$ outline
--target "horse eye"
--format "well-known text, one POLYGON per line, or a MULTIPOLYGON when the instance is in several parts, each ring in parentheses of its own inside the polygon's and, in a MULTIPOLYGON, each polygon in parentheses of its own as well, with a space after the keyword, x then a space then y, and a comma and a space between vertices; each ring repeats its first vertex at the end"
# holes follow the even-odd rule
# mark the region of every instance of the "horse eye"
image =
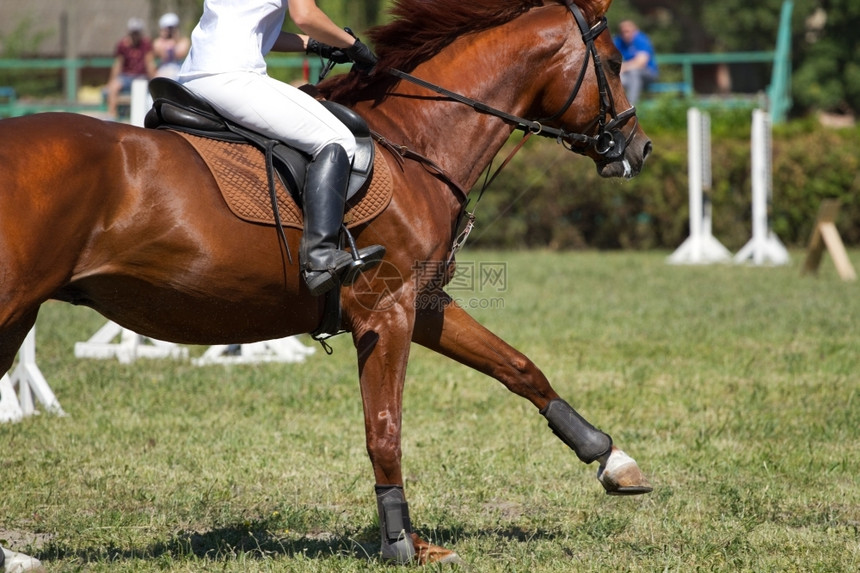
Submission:
POLYGON ((620 74, 622 65, 622 62, 620 58, 613 57, 609 59, 608 64, 610 71, 614 74, 620 74))

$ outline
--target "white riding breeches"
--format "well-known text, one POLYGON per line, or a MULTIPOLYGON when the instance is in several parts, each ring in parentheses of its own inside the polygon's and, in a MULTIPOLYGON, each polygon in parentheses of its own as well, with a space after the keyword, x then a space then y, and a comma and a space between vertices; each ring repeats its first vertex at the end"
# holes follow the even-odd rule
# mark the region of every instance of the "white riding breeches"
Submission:
POLYGON ((356 147, 355 139, 350 130, 314 98, 297 88, 259 73, 241 71, 223 73, 182 80, 183 85, 212 104, 221 115, 234 122, 272 138, 280 140, 314 157, 326 146, 332 143, 340 143, 352 161, 356 147))

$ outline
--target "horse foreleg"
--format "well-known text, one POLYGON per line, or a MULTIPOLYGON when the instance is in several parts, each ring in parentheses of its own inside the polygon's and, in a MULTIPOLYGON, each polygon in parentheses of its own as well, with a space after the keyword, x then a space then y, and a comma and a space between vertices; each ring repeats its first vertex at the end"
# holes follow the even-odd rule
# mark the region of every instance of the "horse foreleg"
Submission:
POLYGON ((364 325, 352 333, 357 351, 365 423, 366 447, 373 467, 377 505, 380 523, 382 559, 402 564, 416 561, 420 564, 440 562, 453 563, 461 561, 455 552, 428 543, 413 532, 403 485, 401 452, 402 395, 410 344, 408 334, 412 325, 412 315, 404 309, 403 313, 390 313, 389 321, 374 328, 364 325))
POLYGON ((418 310, 413 335, 413 341, 496 379, 513 392, 532 402, 546 418, 551 429, 585 463, 599 462, 598 479, 609 495, 633 495, 651 492, 652 488, 634 460, 613 444, 611 437, 593 426, 556 393, 542 372, 525 356, 478 323, 444 293, 438 293, 432 300, 438 303, 418 310))

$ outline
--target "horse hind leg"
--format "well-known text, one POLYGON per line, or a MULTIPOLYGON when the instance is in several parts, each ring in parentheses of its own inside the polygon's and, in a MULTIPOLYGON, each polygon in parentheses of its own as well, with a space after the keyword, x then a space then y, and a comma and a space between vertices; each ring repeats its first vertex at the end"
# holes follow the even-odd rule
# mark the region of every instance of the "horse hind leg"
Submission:
POLYGON ((413 341, 498 380, 511 391, 531 401, 545 417, 554 433, 573 450, 581 461, 587 464, 597 461, 599 465, 597 477, 608 495, 634 495, 652 492, 652 487, 633 459, 612 443, 611 437, 593 426, 556 393, 542 372, 525 356, 482 326, 443 293, 437 293, 441 303, 418 311, 413 336, 413 341))

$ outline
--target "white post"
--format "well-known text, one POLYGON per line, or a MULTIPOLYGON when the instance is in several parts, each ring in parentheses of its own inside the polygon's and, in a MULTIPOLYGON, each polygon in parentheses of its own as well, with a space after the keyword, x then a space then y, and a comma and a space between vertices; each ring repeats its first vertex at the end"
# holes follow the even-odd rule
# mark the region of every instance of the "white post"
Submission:
POLYGON ((24 414, 14 388, 8 375, 4 374, 0 379, 0 423, 5 422, 14 422, 23 418, 24 414))
POLYGON ((769 263, 775 265, 781 265, 789 263, 789 256, 787 251, 770 227, 769 210, 772 203, 772 148, 771 121, 768 113, 759 109, 755 109, 752 116, 751 151, 752 222, 752 239, 735 255, 735 262, 741 263, 751 259, 752 264, 759 265, 769 263))
POLYGON ((688 155, 689 217, 690 237, 693 238, 690 255, 690 262, 700 262, 702 254, 702 248, 701 239, 703 227, 703 147, 702 140, 703 136, 702 119, 707 115, 694 108, 689 108, 688 113, 688 155))
POLYGON ((709 115, 695 108, 690 108, 687 115, 688 125, 688 169, 689 191, 689 219, 690 235, 667 260, 672 264, 705 264, 731 260, 731 254, 712 234, 712 212, 709 193, 712 183, 711 167, 710 122, 709 115))
POLYGON ((132 81, 130 96, 130 123, 135 126, 143 127, 145 115, 152 104, 150 98, 148 91, 148 80, 139 78, 132 81))
POLYGON ((36 413, 34 402, 34 397, 49 411, 61 415, 65 414, 58 401, 35 362, 35 326, 27 335, 19 352, 19 362, 10 375, 6 374, 0 380, 0 422, 17 421, 24 417, 36 413), (16 385, 19 391, 16 396, 15 389, 16 385))

